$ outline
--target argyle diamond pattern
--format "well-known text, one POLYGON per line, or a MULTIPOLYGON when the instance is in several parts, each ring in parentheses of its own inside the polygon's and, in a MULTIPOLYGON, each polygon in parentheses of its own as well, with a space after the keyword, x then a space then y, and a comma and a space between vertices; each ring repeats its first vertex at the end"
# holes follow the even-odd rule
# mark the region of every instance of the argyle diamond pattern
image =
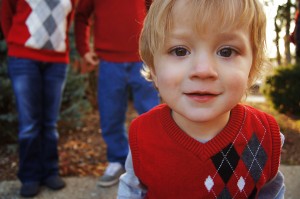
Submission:
POLYGON ((244 150, 241 157, 243 161, 248 169, 250 173, 250 174, 256 183, 260 179, 262 172, 263 169, 267 161, 267 155, 260 142, 255 133, 253 133, 253 134, 247 145, 244 150))
MULTIPOLYGON (((241 157, 237 152, 234 147, 234 143, 230 144, 226 147, 220 152, 213 156, 211 159, 215 167, 217 172, 226 185, 234 174, 236 179, 236 184, 239 192, 243 192, 246 185, 245 178, 241 176, 238 177, 235 172, 239 161, 244 161, 243 162, 252 178, 257 183, 260 178, 262 174, 263 169, 267 161, 267 155, 261 144, 261 141, 257 137, 255 133, 253 133, 249 141, 246 141, 246 145, 242 152, 241 157)), ((205 185, 208 191, 214 191, 214 176, 208 176, 205 182, 205 185)), ((233 197, 227 187, 225 186, 221 193, 218 194, 217 198, 229 198, 233 197)), ((256 187, 249 196, 249 198, 254 198, 257 191, 256 187)))
MULTIPOLYGON (((226 147, 219 153, 218 153, 211 158, 212 161, 217 171, 225 184, 228 182, 235 170, 240 159, 240 158, 238 154, 233 145, 234 144, 231 144, 226 147)), ((218 198, 232 198, 228 189, 225 187, 222 192, 218 195, 218 198)), ((211 185, 213 185, 214 182, 212 178, 208 178, 211 185)), ((208 188, 207 183, 206 186, 208 188)), ((209 188, 212 189, 212 187, 209 188)))
POLYGON ((70 0, 25 0, 28 4, 31 7, 32 11, 26 21, 27 26, 30 34, 30 38, 26 41, 25 45, 32 48, 37 49, 42 49, 53 50, 59 52, 63 52, 67 49, 65 39, 66 41, 67 20, 66 16, 68 15, 71 10, 72 6, 70 0))
POLYGON ((222 179, 225 184, 228 182, 236 167, 240 158, 238 154, 232 144, 230 144, 219 153, 212 157, 212 160, 216 168, 222 179))
POLYGON ((231 199, 232 197, 228 189, 227 188, 223 189, 223 190, 219 195, 217 198, 218 199, 231 199))

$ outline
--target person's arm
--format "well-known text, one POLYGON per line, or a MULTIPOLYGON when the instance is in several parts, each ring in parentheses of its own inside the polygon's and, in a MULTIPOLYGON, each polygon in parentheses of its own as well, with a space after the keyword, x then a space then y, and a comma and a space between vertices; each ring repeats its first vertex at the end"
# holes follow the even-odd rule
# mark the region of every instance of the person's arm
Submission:
POLYGON ((258 199, 282 199, 284 198, 285 188, 284 181, 284 177, 283 175, 279 170, 277 174, 270 182, 264 185, 260 192, 259 191, 258 199))
POLYGON ((145 196, 147 192, 147 190, 140 181, 135 174, 133 166, 132 158, 130 150, 129 153, 127 157, 125 165, 126 173, 125 173, 120 177, 119 186, 118 190, 117 199, 143 199, 145 196))
POLYGON ((90 20, 91 16, 94 11, 93 9, 94 7, 93 2, 97 2, 93 0, 80 0, 76 8, 75 15, 74 25, 75 39, 76 48, 79 53, 83 58, 86 53, 90 52, 90 20))
POLYGON ((16 7, 17 1, 15 0, 2 0, 1 5, 1 23, 2 31, 4 35, 5 38, 9 37, 8 36, 9 31, 12 25, 13 19, 14 13, 15 15, 16 10, 15 5, 16 7))
POLYGON ((81 73, 85 73, 93 71, 99 63, 99 59, 97 55, 94 51, 94 50, 90 48, 90 35, 91 37, 90 28, 91 16, 94 11, 94 9, 95 5, 92 3, 96 1, 90 0, 80 0, 76 8, 74 26, 75 36, 75 40, 76 48, 82 58, 82 63, 81 61, 80 67, 81 73))
MULTIPOLYGON (((278 171, 277 175, 270 181, 268 183, 263 186, 258 195, 258 199, 284 199, 285 187, 283 174, 279 171, 278 171)), ((283 146, 285 138, 283 134, 281 133, 280 132, 281 142, 281 147, 283 146)))
POLYGON ((75 11, 78 0, 71 0, 72 4, 72 9, 70 13, 68 14, 67 19, 68 25, 67 23, 68 29, 69 31, 69 27, 70 28, 75 16, 75 11))

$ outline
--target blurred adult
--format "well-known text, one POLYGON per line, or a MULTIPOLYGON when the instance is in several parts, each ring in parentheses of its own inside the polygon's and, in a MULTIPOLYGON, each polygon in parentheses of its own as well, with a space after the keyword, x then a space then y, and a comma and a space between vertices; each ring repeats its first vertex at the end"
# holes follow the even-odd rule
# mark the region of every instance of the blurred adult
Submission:
POLYGON ((79 52, 85 62, 83 71, 89 71, 97 66, 99 67, 98 74, 98 104, 100 116, 100 122, 102 131, 102 135, 107 145, 107 154, 108 166, 105 171, 103 176, 101 176, 98 185, 103 186, 110 186, 118 182, 119 177, 124 171, 124 166, 128 150, 128 142, 126 133, 125 122, 128 98, 128 87, 131 89, 135 108, 139 114, 144 113, 159 103, 158 93, 151 83, 147 81, 142 77, 140 72, 143 66, 138 53, 138 41, 144 18, 151 2, 143 0, 122 1, 118 0, 80 0, 76 10, 75 21, 75 29, 76 45, 79 52), (90 28, 91 26, 90 19, 93 13, 93 47, 90 47, 90 28))
POLYGON ((38 194, 40 186, 44 185, 54 190, 58 190, 64 187, 65 183, 59 175, 58 156, 58 151, 57 146, 58 140, 57 121, 64 86, 67 72, 67 65, 69 61, 68 33, 68 29, 74 10, 75 0, 2 0, 1 21, 3 31, 8 47, 8 71, 12 84, 16 100, 18 114, 19 128, 18 140, 19 144, 19 167, 18 176, 22 184, 20 194, 24 197, 31 197, 38 194))

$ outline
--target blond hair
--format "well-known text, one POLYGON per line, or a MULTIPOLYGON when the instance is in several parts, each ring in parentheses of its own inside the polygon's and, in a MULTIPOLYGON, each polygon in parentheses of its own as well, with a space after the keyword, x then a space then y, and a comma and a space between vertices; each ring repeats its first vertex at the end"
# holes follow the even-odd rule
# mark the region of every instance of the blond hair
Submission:
MULTIPOLYGON (((206 27, 213 26, 219 30, 224 31, 229 30, 232 28, 247 28, 250 32, 250 37, 253 57, 253 61, 250 72, 248 82, 248 88, 252 85, 259 76, 267 59, 265 54, 266 38, 266 17, 262 6, 259 0, 184 0, 190 10, 189 14, 194 21, 196 30, 200 33, 206 30, 206 27)), ((172 27, 172 14, 177 14, 172 12, 174 5, 178 0, 154 0, 144 22, 144 26, 141 33, 139 47, 140 55, 145 64, 143 74, 147 80, 152 80, 150 70, 154 70, 154 52, 163 46, 167 35, 172 27)))

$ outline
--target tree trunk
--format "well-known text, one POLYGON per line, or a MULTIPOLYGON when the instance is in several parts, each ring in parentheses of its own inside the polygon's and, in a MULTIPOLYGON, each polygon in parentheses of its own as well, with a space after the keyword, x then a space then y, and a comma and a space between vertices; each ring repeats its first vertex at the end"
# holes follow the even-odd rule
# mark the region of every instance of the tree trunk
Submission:
POLYGON ((279 47, 279 42, 280 38, 279 33, 280 33, 280 29, 277 23, 277 14, 274 21, 276 36, 274 40, 276 47, 276 60, 278 65, 281 65, 281 55, 279 47))
POLYGON ((286 63, 290 64, 291 63, 291 59, 290 44, 290 38, 289 40, 290 34, 290 30, 291 14, 291 6, 292 8, 291 0, 287 0, 287 2, 285 8, 285 14, 284 14, 286 19, 285 30, 284 44, 285 48, 285 53, 286 63))

